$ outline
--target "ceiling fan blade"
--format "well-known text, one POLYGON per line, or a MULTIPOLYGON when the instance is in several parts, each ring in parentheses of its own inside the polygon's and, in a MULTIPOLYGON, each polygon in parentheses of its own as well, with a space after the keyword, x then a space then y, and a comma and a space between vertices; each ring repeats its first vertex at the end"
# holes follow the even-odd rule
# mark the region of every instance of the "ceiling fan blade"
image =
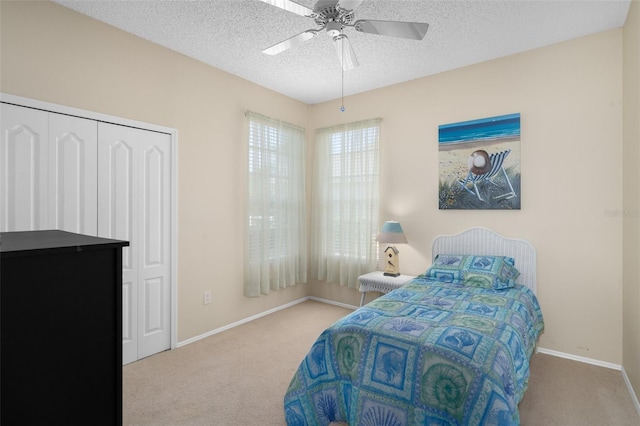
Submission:
POLYGON ((317 35, 318 31, 316 30, 308 30, 268 48, 263 50, 262 52, 269 55, 275 55, 280 53, 291 48, 301 44, 308 40, 312 39, 317 35))
POLYGON ((341 9, 344 10, 354 10, 364 1, 362 0, 339 0, 336 6, 341 9))
POLYGON ((308 17, 313 15, 313 10, 306 7, 290 0, 260 0, 260 1, 299 15, 308 17))
POLYGON ((424 23, 390 21, 368 20, 359 20, 353 25, 357 31, 366 33, 383 35, 416 40, 422 40, 425 36, 430 24, 424 23))
POLYGON ((336 49, 336 51, 343 69, 343 70, 347 71, 355 68, 359 66, 358 62, 350 42, 346 35, 341 34, 334 37, 333 39, 336 49))

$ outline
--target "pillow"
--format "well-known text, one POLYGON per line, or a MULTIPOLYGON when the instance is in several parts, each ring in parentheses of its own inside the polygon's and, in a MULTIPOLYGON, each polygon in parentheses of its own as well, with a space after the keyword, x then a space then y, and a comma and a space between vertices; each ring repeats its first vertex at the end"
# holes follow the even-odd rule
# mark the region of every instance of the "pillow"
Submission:
POLYGON ((515 267, 515 262, 513 258, 502 256, 449 255, 443 254, 436 257, 432 266, 424 274, 426 278, 437 281, 491 289, 503 289, 513 287, 517 278, 521 273, 515 267))

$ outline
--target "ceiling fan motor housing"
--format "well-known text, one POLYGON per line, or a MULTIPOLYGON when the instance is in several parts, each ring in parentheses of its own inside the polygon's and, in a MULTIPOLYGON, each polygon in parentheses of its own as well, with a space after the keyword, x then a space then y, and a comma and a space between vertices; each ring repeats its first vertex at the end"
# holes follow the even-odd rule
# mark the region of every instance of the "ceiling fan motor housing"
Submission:
POLYGON ((314 10, 314 19, 317 24, 325 29, 327 33, 330 37, 335 37, 341 33, 345 25, 351 24, 353 17, 353 10, 344 10, 338 7, 338 3, 337 0, 319 0, 316 4, 314 10))

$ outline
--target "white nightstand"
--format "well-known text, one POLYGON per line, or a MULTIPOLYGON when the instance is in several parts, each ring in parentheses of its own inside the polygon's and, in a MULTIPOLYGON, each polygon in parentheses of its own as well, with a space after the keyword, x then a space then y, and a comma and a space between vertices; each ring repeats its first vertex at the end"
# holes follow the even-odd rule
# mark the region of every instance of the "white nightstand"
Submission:
POLYGON ((359 276, 358 279, 360 284, 359 289, 362 294, 360 304, 360 306, 363 306, 366 292, 371 291, 377 291, 385 294, 400 287, 415 277, 407 275, 400 275, 396 277, 389 276, 385 276, 382 271, 375 271, 359 276))

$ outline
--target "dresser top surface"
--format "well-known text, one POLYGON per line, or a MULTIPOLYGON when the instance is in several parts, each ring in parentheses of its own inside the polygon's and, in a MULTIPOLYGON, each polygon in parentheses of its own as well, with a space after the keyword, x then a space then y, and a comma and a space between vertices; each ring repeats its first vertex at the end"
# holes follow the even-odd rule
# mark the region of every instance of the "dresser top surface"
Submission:
POLYGON ((57 230, 43 230, 39 231, 7 232, 0 233, 0 252, 4 254, 38 250, 76 249, 80 250, 84 248, 101 248, 124 247, 130 244, 126 241, 102 238, 68 232, 57 230))

